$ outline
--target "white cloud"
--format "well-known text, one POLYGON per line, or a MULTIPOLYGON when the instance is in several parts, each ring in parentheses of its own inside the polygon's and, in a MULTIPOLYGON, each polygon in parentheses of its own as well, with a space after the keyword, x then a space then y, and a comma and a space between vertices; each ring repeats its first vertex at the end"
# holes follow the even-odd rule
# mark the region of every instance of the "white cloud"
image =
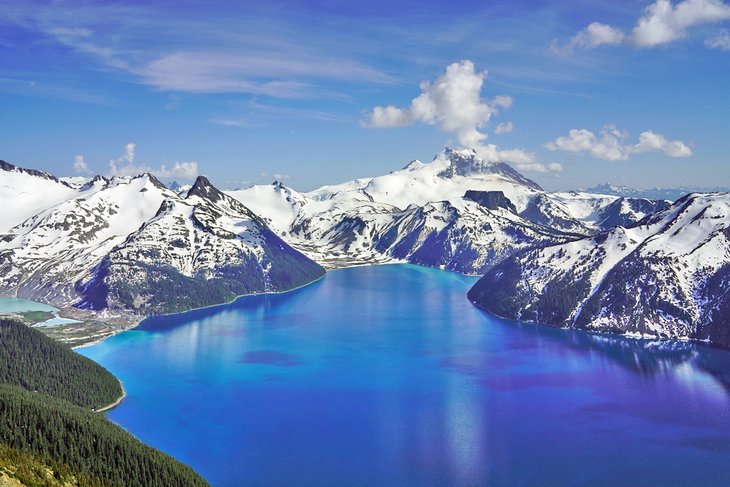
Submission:
POLYGON ((290 177, 288 174, 280 173, 276 173, 272 175, 275 179, 280 181, 290 179, 290 177))
POLYGON ((420 84, 421 94, 412 100, 409 107, 399 108, 392 105, 374 108, 361 124, 368 127, 383 128, 400 127, 418 122, 434 125, 438 125, 440 129, 453 135, 459 143, 466 147, 478 148, 487 136, 481 129, 499 109, 509 108, 512 103, 512 97, 501 95, 489 101, 480 96, 486 75, 485 71, 477 72, 473 63, 469 59, 449 65, 444 73, 432 82, 425 81, 420 84))
POLYGON ((169 178, 174 178, 193 179, 199 174, 198 169, 198 163, 195 161, 188 161, 184 162, 177 162, 169 169, 163 164, 158 170, 150 170, 149 172, 158 177, 169 178))
POLYGON ((654 133, 650 130, 640 134, 639 139, 639 143, 630 148, 630 153, 655 152, 662 152, 671 157, 680 158, 692 156, 692 151, 687 145, 680 141, 668 141, 663 135, 654 133))
POLYGON ((555 163, 551 163, 547 166, 550 171, 557 172, 562 172, 563 170, 563 166, 559 163, 557 163, 553 162, 555 163))
MULTIPOLYGON (((535 155, 521 149, 500 150, 496 145, 484 143, 487 135, 482 129, 496 113, 512 106, 513 100, 510 96, 499 95, 490 100, 482 97, 481 92, 487 75, 486 71, 477 72, 472 61, 463 60, 448 66, 444 73, 431 82, 425 81, 420 84, 421 94, 412 100, 409 107, 401 108, 392 105, 375 107, 361 124, 366 127, 381 128, 390 128, 413 124, 418 122, 433 125, 438 125, 440 129, 453 135, 462 146, 475 149, 479 157, 488 162, 508 162, 520 171, 547 172, 553 170, 537 161, 535 155)), ((496 133, 507 133, 514 128, 510 121, 496 127, 496 133)))
MULTIPOLYGON (((566 47, 567 49, 578 48, 590 49, 603 45, 615 45, 628 43, 641 48, 658 46, 670 43, 687 37, 689 28, 704 24, 718 23, 730 19, 730 6, 721 0, 683 0, 675 4, 668 0, 658 0, 646 7, 630 34, 626 34, 619 28, 598 22, 593 22, 573 37, 566 47)), ((716 46, 714 40, 709 40, 704 43, 709 47, 721 47, 723 41, 721 35, 718 39, 720 44, 716 46)), ((730 45, 730 38, 726 41, 730 45)))
POLYGON ((662 135, 649 130, 640 134, 638 143, 632 145, 625 142, 627 136, 625 132, 619 131, 614 125, 606 125, 598 135, 587 129, 571 129, 567 136, 562 136, 546 144, 545 147, 551 150, 559 150, 581 154, 588 153, 597 158, 611 161, 628 160, 632 154, 648 152, 660 152, 670 157, 678 158, 692 156, 692 151, 686 144, 679 140, 669 141, 662 135))
POLYGON ((125 176, 136 175, 145 172, 143 168, 134 166, 136 144, 130 142, 125 145, 125 153, 121 156, 115 159, 109 160, 109 172, 113 175, 125 176), (123 167, 119 165, 124 164, 123 167))
POLYGON ((625 34, 621 30, 599 22, 592 22, 572 38, 568 45, 569 48, 594 48, 603 45, 617 45, 623 42, 625 38, 625 34))
POLYGON ((148 173, 160 178, 174 178, 193 179, 199 174, 197 161, 192 161, 176 162, 171 168, 164 165, 157 169, 151 168, 150 166, 142 164, 135 164, 136 143, 128 143, 125 147, 125 153, 121 156, 115 159, 109 160, 109 174, 119 176, 136 176, 141 174, 148 173))
POLYGON ((494 144, 487 144, 477 151, 479 156, 486 161, 495 162, 505 162, 510 163, 516 170, 524 172, 537 172, 542 173, 562 171, 562 166, 558 164, 552 164, 546 165, 538 161, 535 154, 521 149, 499 150, 494 144))
POLYGON ((713 37, 706 39, 704 43, 706 47, 718 49, 726 51, 730 51, 730 33, 727 29, 722 29, 718 34, 713 37))
POLYGON ((688 28, 697 25, 719 22, 730 18, 730 6, 719 0, 685 0, 673 5, 670 0, 657 0, 655 3, 646 8, 633 31, 632 40, 635 45, 642 47, 651 47, 668 43, 686 37, 688 28))
POLYGON ((512 132, 514 128, 514 124, 511 122, 505 122, 498 124, 495 129, 495 133, 498 134, 503 134, 512 132))
POLYGON ((380 128, 390 128, 408 125, 413 123, 414 119, 407 109, 401 109, 391 105, 384 107, 378 106, 374 108, 368 118, 363 124, 369 127, 380 128))
POLYGON ((83 155, 80 154, 75 156, 74 161, 73 168, 76 174, 91 174, 91 171, 87 163, 86 163, 83 155))

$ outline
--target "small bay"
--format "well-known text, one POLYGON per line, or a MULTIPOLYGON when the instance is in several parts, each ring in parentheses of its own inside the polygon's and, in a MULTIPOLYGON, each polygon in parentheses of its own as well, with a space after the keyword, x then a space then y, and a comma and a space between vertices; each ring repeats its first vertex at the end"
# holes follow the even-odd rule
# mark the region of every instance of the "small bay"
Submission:
POLYGON ((128 395, 120 405, 107 413, 109 418, 145 442, 192 466, 214 485, 718 485, 730 479, 730 352, 687 342, 651 341, 565 330, 499 319, 474 308, 465 297, 475 278, 409 264, 336 270, 312 285, 288 293, 243 297, 231 304, 170 316, 146 318, 138 327, 77 351, 102 364, 123 381, 128 395))

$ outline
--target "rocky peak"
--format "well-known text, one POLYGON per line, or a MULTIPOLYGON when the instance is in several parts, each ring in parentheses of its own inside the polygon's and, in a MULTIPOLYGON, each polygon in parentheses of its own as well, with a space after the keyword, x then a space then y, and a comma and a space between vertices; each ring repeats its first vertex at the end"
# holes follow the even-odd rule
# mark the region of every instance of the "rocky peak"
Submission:
POLYGON ((227 198, 223 193, 213 186, 207 178, 203 176, 198 176, 192 188, 188 191, 187 198, 194 196, 197 196, 208 200, 214 203, 224 200, 227 198))

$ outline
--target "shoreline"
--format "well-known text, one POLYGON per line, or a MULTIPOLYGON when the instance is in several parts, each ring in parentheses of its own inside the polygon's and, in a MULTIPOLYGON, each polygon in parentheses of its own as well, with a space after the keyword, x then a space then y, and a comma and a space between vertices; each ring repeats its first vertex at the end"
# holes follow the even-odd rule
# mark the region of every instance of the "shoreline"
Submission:
POLYGON ((137 328, 142 322, 149 318, 179 315, 195 311, 229 305, 241 298, 255 296, 283 294, 301 289, 316 283, 325 278, 329 271, 325 271, 323 275, 311 281, 287 290, 275 291, 270 291, 237 295, 230 300, 226 302, 219 303, 173 312, 154 315, 147 315, 143 317, 130 326, 117 330, 113 333, 95 340, 71 347, 74 350, 91 346, 96 345, 120 333, 137 328))
MULTIPOLYGON (((295 291, 309 286, 318 282, 326 277, 327 270, 323 275, 311 281, 296 287, 290 289, 278 291, 269 291, 245 294, 238 295, 226 302, 214 304, 192 308, 181 311, 152 315, 148 315, 141 319, 133 326, 120 331, 124 331, 133 329, 140 325, 145 320, 149 318, 164 317, 184 314, 189 312, 196 311, 229 305, 241 298, 246 297, 283 294, 295 291)), ((100 342, 109 337, 109 336, 99 340, 100 342)))
POLYGON ((121 386, 122 392, 120 397, 110 404, 98 409, 92 410, 97 413, 101 413, 110 410, 119 405, 122 401, 127 395, 126 390, 122 381, 115 377, 121 386))
MULTIPOLYGON (((313 280, 293 288, 279 291, 268 291, 237 295, 225 302, 213 304, 167 313, 143 316, 128 326, 124 326, 121 328, 115 329, 113 333, 76 345, 69 347, 73 350, 94 346, 122 332, 135 329, 144 321, 149 318, 170 316, 222 306, 227 306, 244 297, 283 294, 301 289, 316 283, 325 278, 329 272, 345 269, 370 266, 405 265, 412 265, 429 269, 435 269, 457 274, 466 277, 480 277, 480 274, 466 274, 437 266, 430 266, 419 264, 415 264, 402 260, 394 260, 383 262, 355 262, 344 265, 338 265, 334 267, 327 267, 320 263, 320 265, 326 270, 321 276, 313 280)), ((56 313, 60 314, 63 310, 58 308, 56 313)), ((106 320, 99 319, 99 321, 109 324, 106 320)))
POLYGON ((608 331, 578 328, 574 328, 569 326, 560 326, 529 320, 521 320, 502 316, 494 312, 467 298, 468 301, 476 308, 483 312, 502 320, 513 322, 519 324, 524 324, 550 328, 558 330, 578 332, 593 335, 621 338, 637 341, 652 342, 650 341, 677 342, 682 342, 710 348, 729 351, 730 347, 725 347, 707 339, 703 339, 687 337, 662 337, 654 335, 646 335, 634 334, 630 332, 622 333, 617 333, 608 331))

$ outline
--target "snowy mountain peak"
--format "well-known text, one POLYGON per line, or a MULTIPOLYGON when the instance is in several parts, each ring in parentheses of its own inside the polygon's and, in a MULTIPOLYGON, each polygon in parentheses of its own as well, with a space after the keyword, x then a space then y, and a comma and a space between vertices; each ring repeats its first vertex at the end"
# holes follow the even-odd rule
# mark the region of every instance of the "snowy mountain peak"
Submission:
POLYGON ((447 146, 443 151, 435 156, 434 163, 444 162, 448 162, 444 169, 438 173, 438 177, 451 178, 457 175, 462 176, 468 176, 476 173, 491 172, 492 163, 487 162, 478 156, 475 149, 454 149, 447 146))
POLYGON ((407 165, 403 167, 403 171, 414 171, 419 169, 423 167, 424 163, 416 159, 410 161, 407 165))
POLYGON ((70 188, 72 186, 65 182, 54 176, 45 172, 33 169, 26 169, 7 162, 3 160, 0 160, 0 170, 8 172, 11 172, 23 174, 40 178, 56 182, 70 188))
POLYGON ((211 184, 207 178, 203 176, 198 176, 190 190, 188 191, 187 198, 190 198, 196 196, 206 199, 214 203, 215 203, 227 197, 211 184))

